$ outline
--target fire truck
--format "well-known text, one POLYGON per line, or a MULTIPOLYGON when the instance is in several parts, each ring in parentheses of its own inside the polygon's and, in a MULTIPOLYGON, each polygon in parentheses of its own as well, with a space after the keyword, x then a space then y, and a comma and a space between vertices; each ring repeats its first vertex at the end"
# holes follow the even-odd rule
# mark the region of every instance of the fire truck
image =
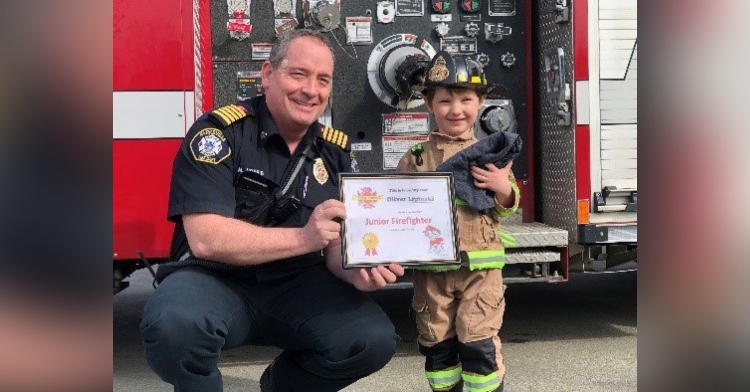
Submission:
POLYGON ((113 249, 114 293, 126 288, 131 272, 167 261, 173 227, 166 217, 172 162, 187 129, 203 112, 263 93, 259 70, 277 36, 289 29, 305 27, 321 31, 333 42, 336 66, 330 103, 320 122, 346 132, 360 172, 392 172, 400 156, 435 127, 420 96, 409 88, 424 65, 439 50, 473 58, 482 63, 489 81, 503 85, 503 91, 488 97, 474 127, 478 139, 497 131, 518 132, 525 144, 513 167, 522 195, 519 212, 502 223, 507 256, 504 272, 507 282, 566 282, 571 272, 600 271, 637 260, 637 0, 307 0, 113 0, 113 249))

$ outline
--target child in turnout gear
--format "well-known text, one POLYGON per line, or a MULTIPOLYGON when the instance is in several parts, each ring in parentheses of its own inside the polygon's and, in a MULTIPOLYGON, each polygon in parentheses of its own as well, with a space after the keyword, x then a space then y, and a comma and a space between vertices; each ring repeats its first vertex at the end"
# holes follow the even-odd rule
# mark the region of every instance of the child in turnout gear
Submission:
MULTIPOLYGON (((462 265, 416 267, 414 273, 414 292, 412 308, 416 315, 419 349, 425 357, 425 374, 432 391, 468 391, 475 392, 502 391, 505 371, 498 334, 502 323, 505 303, 502 270, 504 263, 504 249, 498 234, 498 218, 514 214, 518 207, 519 191, 511 170, 512 161, 502 168, 489 163, 482 167, 467 165, 466 170, 471 172, 472 184, 460 184, 494 195, 494 207, 487 210, 477 209, 457 198, 458 219, 462 265)), ((423 90, 428 111, 434 115, 438 129, 430 133, 428 141, 411 148, 401 159, 396 172, 416 172, 435 171, 440 164, 466 148, 478 142, 473 133, 473 125, 488 93, 494 87, 487 84, 481 64, 466 58, 454 58, 446 52, 439 52, 432 60, 427 71, 425 84, 416 88, 423 90)))

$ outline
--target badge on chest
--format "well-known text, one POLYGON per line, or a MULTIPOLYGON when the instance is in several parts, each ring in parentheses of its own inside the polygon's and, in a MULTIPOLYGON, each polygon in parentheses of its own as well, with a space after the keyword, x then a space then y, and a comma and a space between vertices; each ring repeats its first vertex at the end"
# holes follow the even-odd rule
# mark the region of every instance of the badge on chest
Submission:
POLYGON ((315 158, 313 166, 313 175, 317 182, 322 185, 328 181, 329 177, 328 171, 327 171, 322 159, 320 158, 315 158))

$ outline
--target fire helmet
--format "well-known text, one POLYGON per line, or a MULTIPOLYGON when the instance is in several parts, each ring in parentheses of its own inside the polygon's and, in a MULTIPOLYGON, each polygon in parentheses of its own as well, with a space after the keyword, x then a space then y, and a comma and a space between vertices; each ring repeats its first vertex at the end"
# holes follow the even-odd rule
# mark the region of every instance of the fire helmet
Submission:
POLYGON ((478 62, 470 58, 457 56, 455 58, 445 51, 440 51, 432 59, 424 75, 424 83, 418 86, 414 87, 414 90, 421 91, 432 89, 439 87, 463 87, 477 90, 480 93, 488 93, 498 87, 498 85, 492 84, 488 84, 482 65, 478 62))

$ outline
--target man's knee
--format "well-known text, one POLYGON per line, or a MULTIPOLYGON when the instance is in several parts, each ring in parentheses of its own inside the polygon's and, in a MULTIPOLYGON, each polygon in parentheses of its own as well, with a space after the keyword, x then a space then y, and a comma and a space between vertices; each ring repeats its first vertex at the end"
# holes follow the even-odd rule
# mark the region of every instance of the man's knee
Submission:
POLYGON ((143 318, 140 327, 141 335, 148 363, 160 376, 180 370, 187 365, 194 368, 190 370, 197 373, 209 372, 218 357, 224 342, 222 335, 220 323, 214 322, 203 315, 192 312, 188 309, 173 308, 167 309, 151 309, 147 306, 144 310, 143 318), (185 363, 185 358, 204 358, 208 363, 194 364, 185 363))
POLYGON ((396 352, 396 346, 399 338, 392 323, 389 321, 378 326, 371 327, 366 337, 367 341, 367 346, 370 352, 370 363, 372 367, 372 372, 379 370, 387 364, 396 352))
POLYGON ((341 347, 338 357, 328 359, 333 363, 343 364, 347 363, 351 364, 350 370, 354 373, 352 376, 364 377, 381 369, 388 363, 395 353, 399 338, 392 323, 386 318, 377 322, 363 322, 351 327, 348 331, 349 339, 340 339, 341 347))

